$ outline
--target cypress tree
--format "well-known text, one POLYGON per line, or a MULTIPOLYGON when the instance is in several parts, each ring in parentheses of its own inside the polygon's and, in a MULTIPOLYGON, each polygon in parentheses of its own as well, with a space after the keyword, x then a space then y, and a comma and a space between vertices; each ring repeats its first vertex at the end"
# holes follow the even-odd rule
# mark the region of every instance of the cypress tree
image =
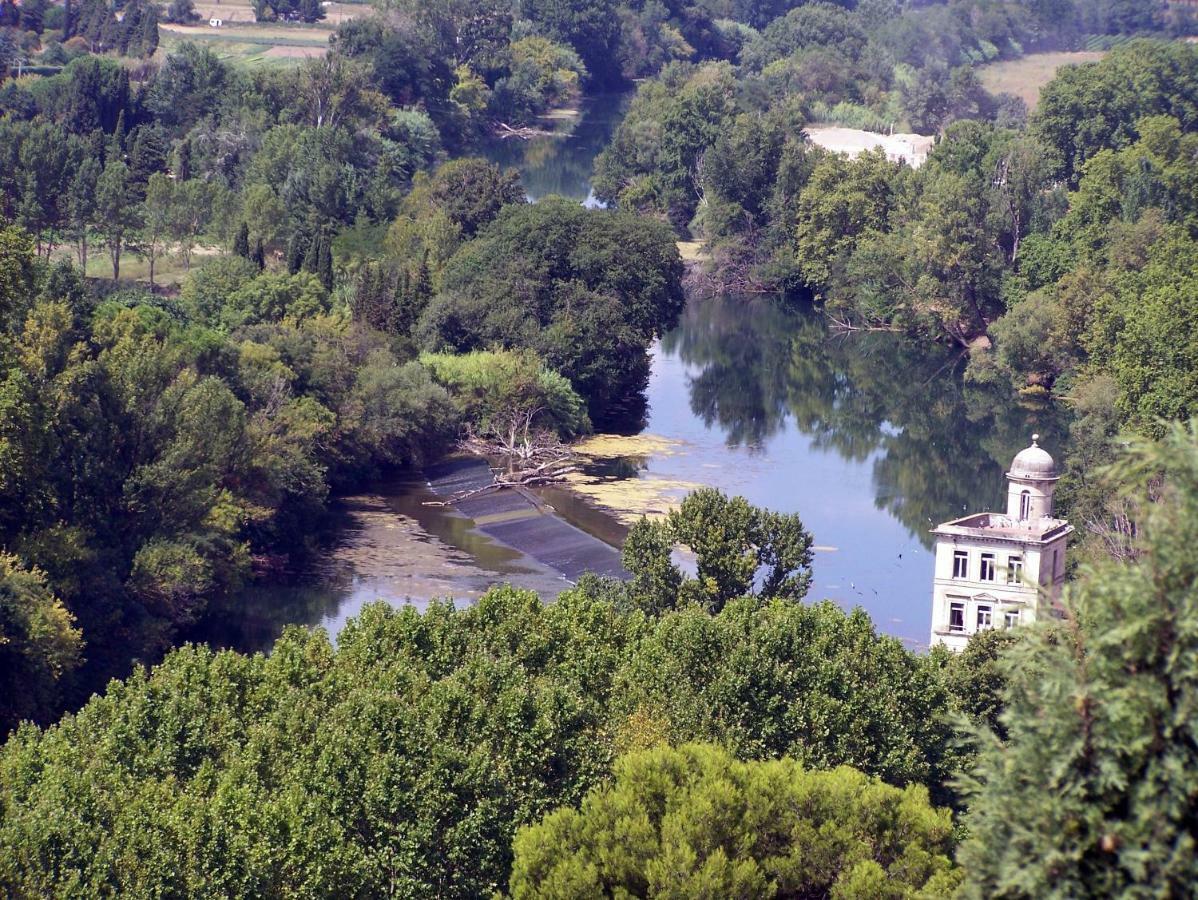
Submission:
POLYGON ((307 272, 316 273, 318 269, 319 264, 321 241, 321 232, 318 230, 313 233, 303 258, 302 270, 307 272))
POLYGON ((191 176, 191 158, 190 141, 185 139, 180 142, 176 156, 175 176, 178 182, 189 180, 191 176))
POLYGON ((233 249, 235 254, 244 258, 250 259, 249 233, 247 223, 242 222, 236 234, 233 249))
POLYGON ((321 239, 320 243, 317 274, 321 282, 327 290, 332 291, 334 282, 333 264, 331 246, 331 240, 326 236, 321 239))
POLYGON ((108 143, 105 157, 105 161, 116 160, 123 160, 125 147, 125 112, 122 108, 118 115, 115 126, 108 143))
POLYGON ((414 309, 418 312, 423 310, 424 306, 432 295, 432 290, 430 270, 428 262, 429 256, 428 250, 424 250, 421 261, 411 285, 410 292, 414 309))
POLYGON ((304 256, 302 248, 302 240, 299 235, 293 234, 288 241, 287 250, 287 269, 289 275, 296 275, 301 269, 303 264, 304 256))
POLYGON ((143 9, 141 27, 139 56, 147 59, 155 53, 159 42, 158 19, 157 6, 148 3, 143 9))
POLYGON ((412 305, 411 286, 411 277, 407 270, 402 269, 396 281, 392 302, 394 326, 397 331, 406 332, 410 331, 415 322, 412 305))
POLYGON ((265 267, 265 253, 263 240, 259 236, 255 243, 251 258, 261 272, 265 267))

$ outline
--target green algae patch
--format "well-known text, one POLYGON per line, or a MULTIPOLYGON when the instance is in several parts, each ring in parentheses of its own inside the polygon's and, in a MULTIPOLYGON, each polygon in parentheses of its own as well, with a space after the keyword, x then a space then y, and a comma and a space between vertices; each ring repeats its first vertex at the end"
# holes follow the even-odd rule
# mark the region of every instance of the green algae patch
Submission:
POLYGON ((627 525, 646 515, 652 517, 663 516, 678 505, 686 495, 703 486, 699 483, 668 479, 646 470, 651 459, 673 456, 686 451, 684 442, 649 434, 630 436, 600 434, 581 441, 571 448, 584 460, 578 470, 566 476, 566 483, 572 491, 627 525))
POLYGON ((626 436, 610 434, 596 434, 572 445, 572 449, 580 455, 597 459, 607 459, 672 456, 682 452, 685 446, 682 441, 649 434, 626 436))

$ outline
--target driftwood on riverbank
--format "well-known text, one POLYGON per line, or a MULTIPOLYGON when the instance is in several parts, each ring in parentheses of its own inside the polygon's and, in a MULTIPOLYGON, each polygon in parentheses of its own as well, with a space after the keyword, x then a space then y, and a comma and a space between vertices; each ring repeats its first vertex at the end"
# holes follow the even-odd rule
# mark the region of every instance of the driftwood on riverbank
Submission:
POLYGON ((564 135, 558 132, 541 129, 530 126, 512 126, 502 122, 495 122, 494 129, 495 135, 503 139, 512 138, 527 140, 537 137, 559 137, 564 135))
POLYGON ((540 409, 513 413, 503 425, 493 424, 485 434, 468 433, 458 444, 459 450, 472 456, 484 458, 499 463, 491 466, 492 483, 453 494, 441 501, 427 501, 425 505, 446 506, 504 489, 517 489, 556 483, 577 469, 577 457, 571 448, 550 432, 533 429, 532 423, 540 409))

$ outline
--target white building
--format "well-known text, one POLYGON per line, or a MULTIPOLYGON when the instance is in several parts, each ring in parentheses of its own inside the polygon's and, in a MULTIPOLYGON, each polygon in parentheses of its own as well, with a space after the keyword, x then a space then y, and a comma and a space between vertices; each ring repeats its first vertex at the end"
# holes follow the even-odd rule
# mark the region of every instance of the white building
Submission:
POLYGON ((1037 445, 1039 435, 1033 435, 1032 445, 1017 454, 1008 473, 1008 498, 1006 514, 978 513, 943 524, 932 530, 936 536, 931 645, 944 644, 956 652, 964 648, 970 636, 983 629, 1011 627, 1034 620, 1039 612, 1056 608, 1064 577, 1066 544, 1074 528, 1065 520, 1053 518, 1053 492, 1059 477, 1052 457, 1037 445))

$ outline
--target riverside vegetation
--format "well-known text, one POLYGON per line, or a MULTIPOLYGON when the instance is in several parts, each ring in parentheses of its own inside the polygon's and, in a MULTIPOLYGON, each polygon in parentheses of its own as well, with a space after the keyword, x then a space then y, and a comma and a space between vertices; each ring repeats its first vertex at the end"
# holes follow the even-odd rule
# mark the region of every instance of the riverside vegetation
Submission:
POLYGON ((1198 48, 1159 39, 1191 30, 1186 5, 1109 0, 614 3, 386 2, 337 28, 327 57, 289 68, 244 70, 189 42, 156 60, 155 5, 53 7, 34 1, 0 10, 0 732, 0 887, 13 896, 131 895, 406 896, 907 896, 1182 895, 1195 880, 1194 579, 1198 483, 1192 346, 1198 48), (174 645, 181 626, 231 604, 241 582, 310 547, 329 496, 389 467, 419 465, 514 407, 565 440, 595 428, 634 428, 643 411, 648 346, 678 319, 685 302, 676 238, 685 231, 708 244, 707 285, 811 292, 830 320, 972 347, 971 378, 1039 400, 1066 400, 1073 421, 1063 498, 1089 537, 1063 620, 977 638, 961 656, 911 654, 857 611, 806 603, 813 539, 798 519, 702 490, 662 521, 637 524, 623 550, 630 583, 586 579, 553 602, 498 586, 472 608, 368 609, 338 637, 291 628, 266 656, 174 645), (483 133, 644 78, 595 175, 603 211, 552 198, 529 204, 517 175, 469 155, 483 133), (972 65, 1096 40, 1122 44, 1101 62, 1061 71, 1029 120, 1016 100, 986 94, 972 65), (936 131, 940 143, 918 172, 870 154, 851 161, 810 148, 801 129, 814 120, 936 131), (8 62, 34 55, 45 70, 10 80, 8 62), (680 544, 697 554, 693 576, 672 562, 680 544), (128 279, 130 257, 146 265, 142 284, 128 279))

